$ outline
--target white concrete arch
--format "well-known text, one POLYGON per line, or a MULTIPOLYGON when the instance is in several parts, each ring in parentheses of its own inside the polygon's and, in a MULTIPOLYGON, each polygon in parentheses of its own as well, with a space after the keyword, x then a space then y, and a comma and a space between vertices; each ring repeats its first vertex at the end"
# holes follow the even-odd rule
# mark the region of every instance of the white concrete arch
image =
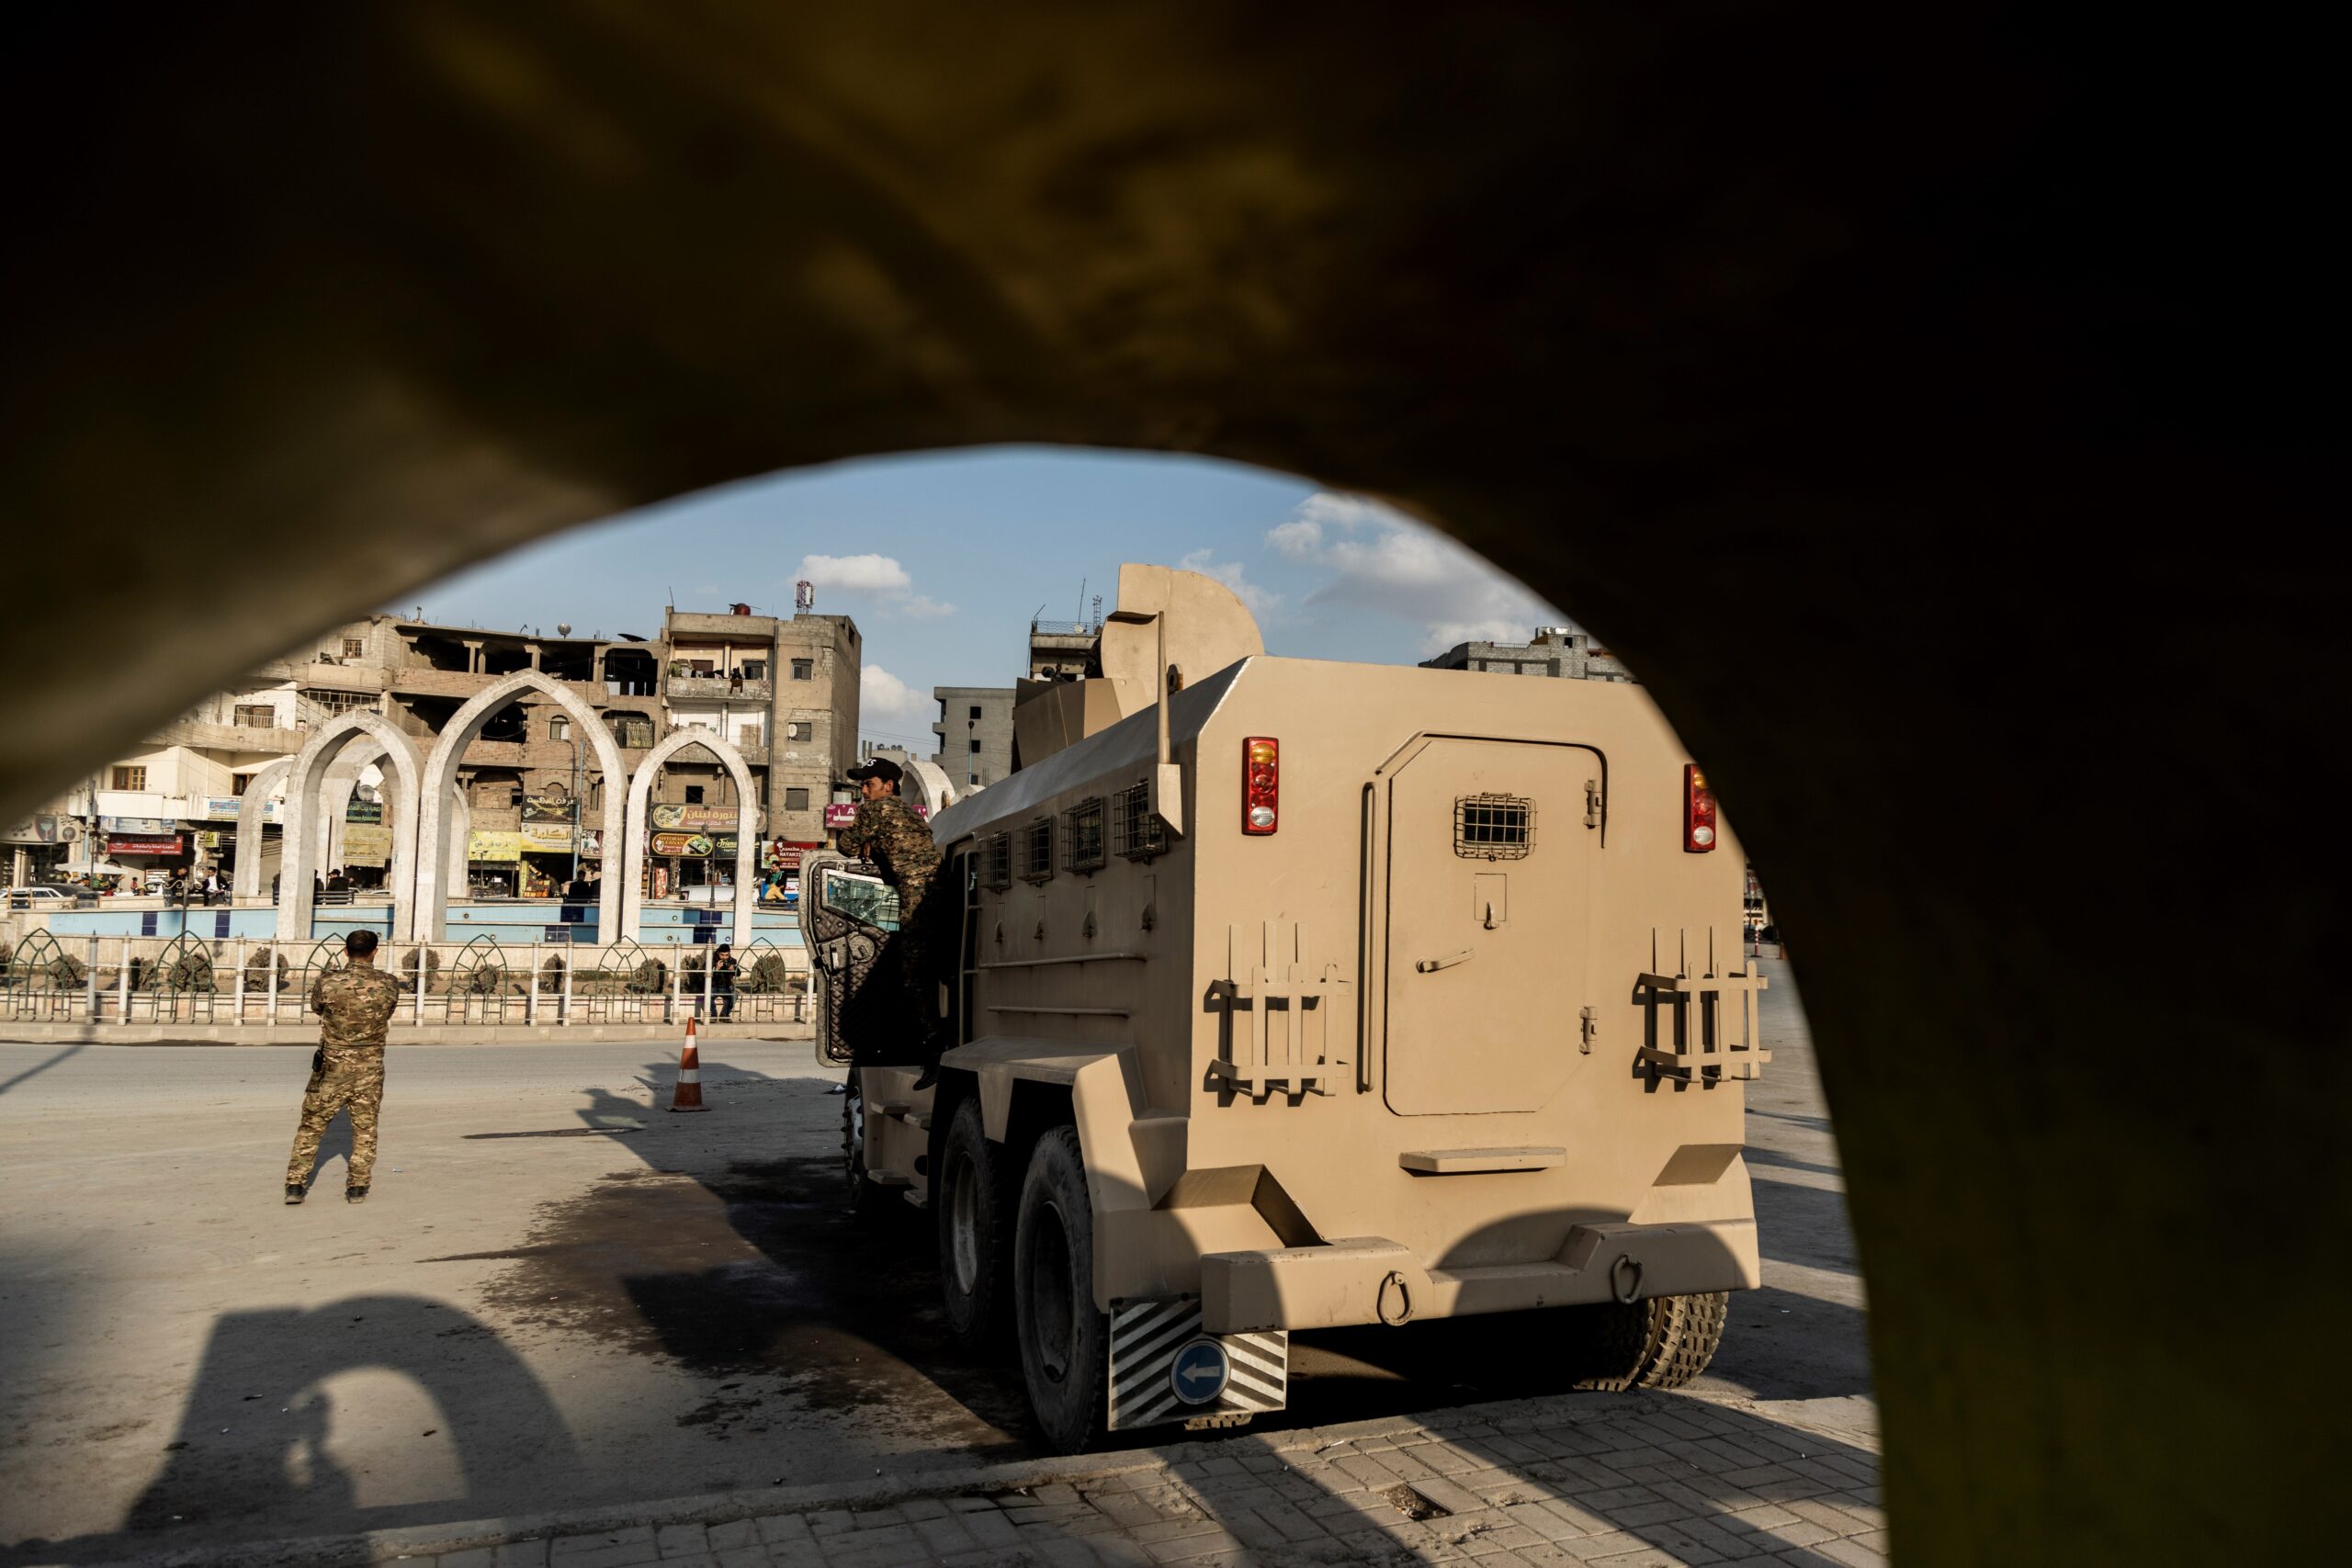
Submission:
POLYGON ((293 766, 294 758, 288 757, 271 763, 250 777, 239 804, 236 834, 237 855, 232 884, 232 901, 238 904, 259 901, 263 896, 262 870, 266 807, 272 793, 277 790, 293 766))
MULTIPOLYGON (((757 894, 752 874, 757 854, 755 787, 750 769, 736 747, 716 732, 689 728, 673 732, 649 752, 629 782, 618 878, 622 892, 622 929, 634 937, 641 916, 643 868, 647 853, 650 791, 658 770, 678 751, 699 745, 728 768, 738 787, 737 841, 731 941, 740 951, 751 942, 757 894)), ((615 864, 608 839, 606 866, 615 864)), ((608 808, 612 791, 607 785, 608 808)))
MULTIPOLYGON (((592 707, 553 678, 532 669, 515 672, 483 689, 457 711, 439 735, 425 764, 420 798, 425 805, 419 822, 414 929, 435 939, 444 927, 451 887, 463 888, 462 840, 453 841, 454 814, 449 795, 462 757, 490 718, 523 695, 535 693, 548 699, 567 713, 588 740, 605 782, 604 832, 606 857, 623 830, 625 798, 616 783, 628 776, 613 734, 592 707)), ((604 876, 599 902, 598 941, 609 944, 623 932, 616 878, 604 876)))
MULTIPOLYGON (((354 709, 315 732, 293 760, 287 782, 277 932, 281 942, 307 941, 311 933, 314 897, 313 877, 319 869, 322 813, 329 771, 353 744, 379 744, 401 780, 402 802, 416 801, 420 767, 413 743, 382 716, 368 709, 354 709)), ((393 850, 387 883, 392 897, 394 940, 409 940, 414 929, 417 825, 415 810, 404 805, 392 820, 393 850)))

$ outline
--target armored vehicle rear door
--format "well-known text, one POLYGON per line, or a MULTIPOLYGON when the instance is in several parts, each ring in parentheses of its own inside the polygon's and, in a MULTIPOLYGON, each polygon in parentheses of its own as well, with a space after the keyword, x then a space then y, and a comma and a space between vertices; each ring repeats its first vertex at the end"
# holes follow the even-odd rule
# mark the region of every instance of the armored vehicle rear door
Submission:
POLYGON ((1590 882, 1599 833, 1587 825, 1588 781, 1600 777, 1600 757, 1586 748, 1502 740, 1432 738, 1393 769, 1386 802, 1385 1095, 1391 1111, 1402 1115, 1527 1111, 1547 1104, 1579 1062, 1580 1010, 1586 1004, 1590 882))
POLYGON ((899 897, 868 866, 829 855, 804 858, 800 913, 804 940, 810 954, 817 1001, 818 1048, 822 1058, 838 1064, 887 1065, 918 1058, 904 1007, 894 1007, 888 993, 897 988, 895 969, 886 962, 886 942, 899 924, 899 897))

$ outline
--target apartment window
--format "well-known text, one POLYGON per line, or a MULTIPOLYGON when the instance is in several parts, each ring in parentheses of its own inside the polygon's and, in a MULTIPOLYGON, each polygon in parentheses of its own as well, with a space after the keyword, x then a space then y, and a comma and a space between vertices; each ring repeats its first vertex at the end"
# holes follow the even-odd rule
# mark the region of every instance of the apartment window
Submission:
POLYGON ((765 680, 767 673, 767 665, 765 660, 744 660, 740 666, 740 671, 747 681, 765 680))
POLYGON ((982 708, 978 705, 971 705, 968 711, 968 716, 971 721, 978 721, 982 716, 982 708))
POLYGON ((806 681, 813 679, 813 659, 793 659, 791 662, 792 680, 806 681))
POLYGON ((787 787, 785 793, 785 808, 788 811, 807 811, 809 807, 809 790, 805 787, 787 787))
POLYGON ((763 743, 763 728, 759 723, 743 724, 738 728, 737 742, 740 748, 759 748, 763 743))
POLYGON ((300 695, 331 715, 337 715, 374 705, 375 699, 370 694, 319 689, 305 689, 300 695))
POLYGON ((786 740, 806 741, 813 739, 813 721, 793 721, 786 724, 786 740))
POLYGON ((974 739, 968 742, 970 754, 977 755, 981 752, 981 743, 979 739, 974 739))
POLYGON ((571 737, 571 720, 568 716, 558 715, 549 716, 548 732, 550 739, 560 741, 569 740, 571 737))
POLYGON ((116 765, 111 770, 111 788, 118 791, 142 792, 147 788, 147 770, 145 766, 116 765))
POLYGON ((364 641, 361 637, 342 637, 342 657, 348 660, 364 658, 365 653, 364 641))
POLYGON ((981 778, 979 773, 976 772, 967 774, 967 784, 978 786, 981 782, 981 778))
POLYGON ((251 774, 236 774, 232 777, 232 796, 242 796, 246 793, 251 782, 251 774))
POLYGON ((701 785, 688 785, 684 788, 684 803, 690 805, 699 805, 704 803, 705 788, 701 785))
POLYGON ((273 705, 262 704, 258 705, 240 704, 234 707, 234 726, 241 728, 268 728, 276 727, 277 710, 273 705))

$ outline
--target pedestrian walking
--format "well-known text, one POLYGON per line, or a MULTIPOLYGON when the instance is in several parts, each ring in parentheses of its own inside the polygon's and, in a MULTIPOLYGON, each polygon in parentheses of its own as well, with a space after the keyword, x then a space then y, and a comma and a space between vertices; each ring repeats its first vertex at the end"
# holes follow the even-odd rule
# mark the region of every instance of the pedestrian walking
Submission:
POLYGON ((309 1002, 322 1019, 322 1043, 314 1056, 286 1179, 285 1202, 297 1205, 305 1199, 323 1134, 338 1111, 347 1113, 353 1137, 345 1197, 354 1204, 368 1197, 375 1157, 388 1027, 400 998, 399 983, 375 966, 378 940, 373 931, 353 931, 345 940, 345 965, 323 975, 312 986, 309 1002))

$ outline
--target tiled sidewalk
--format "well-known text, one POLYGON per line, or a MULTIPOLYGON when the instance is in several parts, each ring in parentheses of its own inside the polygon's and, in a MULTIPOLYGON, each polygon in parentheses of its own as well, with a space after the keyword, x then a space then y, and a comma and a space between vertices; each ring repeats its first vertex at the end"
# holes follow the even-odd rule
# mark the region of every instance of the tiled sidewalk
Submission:
POLYGON ((1796 1427, 1737 1407, 1655 1394, 1526 1400, 1350 1427, 1252 1436, 1102 1457, 1115 1472, 1011 1489, 919 1497, 882 1506, 551 1534, 407 1560, 441 1568, 897 1568, 916 1564, 1224 1568, 1229 1564, 1478 1562, 1485 1568, 1605 1564, 1611 1568, 1742 1561, 1855 1565, 1885 1561, 1873 1439, 1862 1433, 1796 1427))

